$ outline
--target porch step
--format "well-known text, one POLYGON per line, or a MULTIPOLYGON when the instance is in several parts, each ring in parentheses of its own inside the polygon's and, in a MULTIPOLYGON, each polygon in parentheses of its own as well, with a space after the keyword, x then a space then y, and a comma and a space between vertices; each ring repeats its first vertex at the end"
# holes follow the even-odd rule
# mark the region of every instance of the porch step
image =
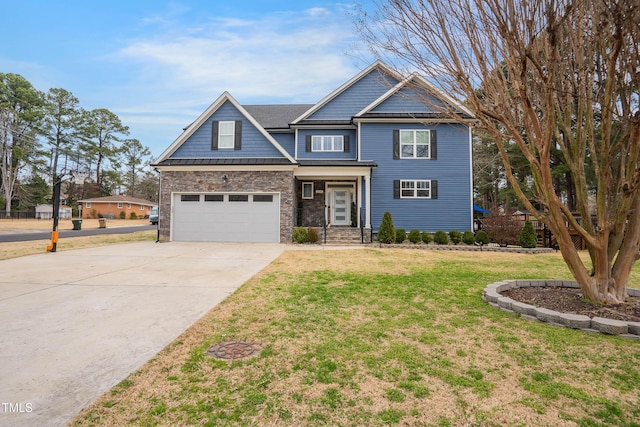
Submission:
POLYGON ((326 228, 326 244, 331 245, 353 245, 362 244, 361 230, 358 228, 347 226, 334 226, 326 228))

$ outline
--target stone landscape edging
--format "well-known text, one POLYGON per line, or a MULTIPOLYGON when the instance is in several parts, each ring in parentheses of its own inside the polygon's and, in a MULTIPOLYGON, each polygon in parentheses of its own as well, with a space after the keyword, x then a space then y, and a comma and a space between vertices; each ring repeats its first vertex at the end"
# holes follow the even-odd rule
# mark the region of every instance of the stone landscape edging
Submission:
MULTIPOLYGON (((640 322, 633 322, 616 320, 598 317, 591 318, 585 315, 581 315, 559 312, 523 303, 502 295, 501 292, 512 289, 527 287, 550 287, 581 288, 577 282, 564 280, 505 280, 487 285, 482 294, 482 298, 493 306, 508 312, 515 313, 528 320, 545 322, 555 326, 560 326, 580 330, 591 333, 602 333, 634 339, 640 339, 640 322)), ((640 289, 627 288, 628 296, 640 297, 640 289)))

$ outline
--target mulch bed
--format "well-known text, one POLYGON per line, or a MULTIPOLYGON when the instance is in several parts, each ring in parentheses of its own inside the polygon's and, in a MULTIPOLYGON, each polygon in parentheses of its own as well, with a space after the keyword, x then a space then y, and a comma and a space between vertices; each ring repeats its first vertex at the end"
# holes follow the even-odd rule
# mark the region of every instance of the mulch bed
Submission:
POLYGON ((513 289, 501 292, 501 294, 514 300, 535 306, 545 308, 559 312, 585 315, 591 318, 598 317, 625 321, 640 322, 640 298, 636 297, 628 297, 626 302, 622 304, 610 305, 593 305, 583 300, 581 290, 573 288, 545 287, 531 287, 529 288, 523 288, 513 289))

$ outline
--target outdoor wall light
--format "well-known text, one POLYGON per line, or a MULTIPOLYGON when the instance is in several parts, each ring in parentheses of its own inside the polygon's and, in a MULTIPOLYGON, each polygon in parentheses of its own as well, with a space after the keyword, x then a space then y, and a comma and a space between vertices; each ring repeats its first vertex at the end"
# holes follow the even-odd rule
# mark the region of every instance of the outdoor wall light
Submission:
POLYGON ((224 174, 222 178, 223 182, 227 183, 226 182, 228 181, 228 177, 225 173, 225 176, 224 174))

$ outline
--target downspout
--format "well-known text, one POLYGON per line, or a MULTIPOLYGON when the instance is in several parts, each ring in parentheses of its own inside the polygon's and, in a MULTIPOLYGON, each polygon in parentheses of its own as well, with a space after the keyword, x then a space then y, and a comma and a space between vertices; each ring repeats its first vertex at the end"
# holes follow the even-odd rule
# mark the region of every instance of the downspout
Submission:
POLYGON ((156 168, 153 169, 158 173, 158 221, 156 225, 157 227, 157 236, 156 243, 160 242, 160 228, 161 214, 160 216, 161 209, 160 211, 161 203, 161 172, 156 168))
POLYGON ((469 150, 470 160, 469 164, 470 180, 470 211, 471 209, 470 216, 470 230, 474 230, 474 218, 473 220, 474 212, 473 208, 474 200, 474 193, 473 170, 473 138, 472 127, 470 126, 468 127, 469 133, 469 150))

